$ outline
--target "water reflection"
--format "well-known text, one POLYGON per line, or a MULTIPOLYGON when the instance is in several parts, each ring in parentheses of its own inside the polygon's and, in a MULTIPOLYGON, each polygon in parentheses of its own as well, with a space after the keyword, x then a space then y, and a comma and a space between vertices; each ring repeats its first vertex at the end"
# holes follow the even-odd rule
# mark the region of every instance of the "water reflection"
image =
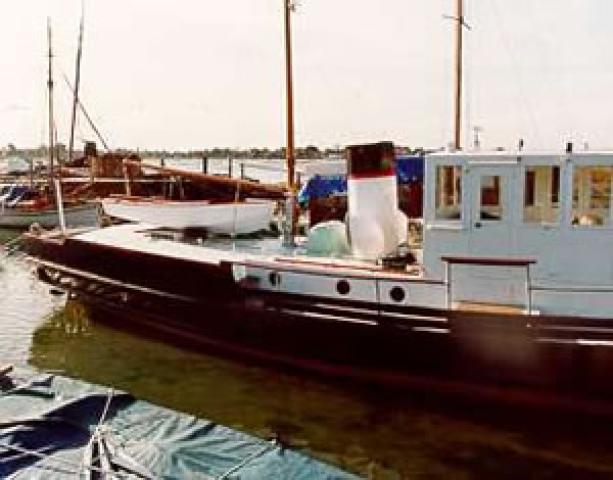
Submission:
POLYGON ((21 257, 7 257, 0 247, 0 364, 13 363, 23 363, 27 359, 33 325, 33 321, 46 317, 53 309, 61 306, 61 299, 55 297, 49 293, 49 288, 37 281, 35 277, 30 274, 30 265, 21 257))
POLYGON ((610 478, 613 474, 612 432, 604 426, 573 418, 561 419, 515 411, 471 408, 404 392, 395 394, 337 385, 188 351, 112 329, 91 321, 88 310, 77 302, 69 302, 65 308, 57 311, 35 330, 30 350, 30 363, 43 370, 60 370, 68 375, 130 391, 139 397, 262 436, 278 433, 294 445, 330 462, 372 478, 587 478, 610 478))

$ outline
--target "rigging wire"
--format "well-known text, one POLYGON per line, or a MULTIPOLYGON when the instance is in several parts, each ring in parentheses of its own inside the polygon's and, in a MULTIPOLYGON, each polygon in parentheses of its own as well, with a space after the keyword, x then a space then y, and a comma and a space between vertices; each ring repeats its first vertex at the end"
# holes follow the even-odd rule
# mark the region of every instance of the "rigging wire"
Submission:
POLYGON ((45 89, 44 98, 44 103, 41 110, 42 111, 41 120, 40 130, 39 147, 45 144, 47 136, 46 114, 48 101, 47 95, 48 95, 47 89, 45 89))
POLYGON ((517 77, 517 87, 519 100, 526 112, 530 126, 537 143, 542 145, 542 138, 538 126, 535 113, 528 96, 527 97, 523 78, 519 64, 514 54, 509 41, 504 21, 504 17, 501 13, 497 0, 491 0, 490 4, 495 17, 497 27, 496 30, 499 35, 501 42, 507 53, 517 77))
MULTIPOLYGON (((80 109, 91 128, 102 144, 103 148, 107 151, 111 150, 108 144, 95 124, 92 119, 84 105, 80 97, 78 100, 78 105, 80 109)), ((64 70, 61 66, 58 66, 64 80, 70 92, 74 92, 74 89, 69 79, 64 70)))

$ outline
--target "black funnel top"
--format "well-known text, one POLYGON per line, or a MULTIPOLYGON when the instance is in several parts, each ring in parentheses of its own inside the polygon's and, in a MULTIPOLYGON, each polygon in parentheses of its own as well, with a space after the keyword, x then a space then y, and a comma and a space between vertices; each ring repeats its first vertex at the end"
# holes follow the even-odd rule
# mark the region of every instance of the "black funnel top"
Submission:
POLYGON ((348 146, 346 149, 348 176, 351 178, 371 178, 395 175, 395 150, 393 142, 379 142, 379 143, 348 146))

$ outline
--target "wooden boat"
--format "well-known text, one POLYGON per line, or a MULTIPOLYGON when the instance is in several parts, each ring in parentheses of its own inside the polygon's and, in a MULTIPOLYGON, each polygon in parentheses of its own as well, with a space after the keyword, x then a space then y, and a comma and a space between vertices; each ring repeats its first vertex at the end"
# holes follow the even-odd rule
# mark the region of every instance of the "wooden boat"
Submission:
POLYGON ((175 229, 206 229, 212 233, 225 234, 247 234, 268 229, 272 220, 276 202, 269 200, 250 200, 238 202, 215 202, 203 200, 193 201, 171 201, 163 199, 159 199, 132 197, 113 197, 101 200, 101 206, 105 214, 119 219, 175 229))

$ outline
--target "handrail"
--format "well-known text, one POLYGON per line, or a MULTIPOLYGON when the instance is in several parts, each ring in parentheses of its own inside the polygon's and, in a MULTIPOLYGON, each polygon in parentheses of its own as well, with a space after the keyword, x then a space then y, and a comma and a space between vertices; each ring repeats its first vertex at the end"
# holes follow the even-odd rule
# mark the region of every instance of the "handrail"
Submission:
POLYGON ((401 272, 391 272, 378 268, 363 267, 358 265, 355 266, 350 264, 342 265, 331 263, 302 261, 290 259, 283 257, 275 257, 265 261, 245 259, 227 262, 233 265, 256 268, 269 269, 281 272, 314 274, 329 277, 339 277, 341 274, 343 278, 369 280, 374 280, 382 282, 396 281, 401 282, 416 283, 440 286, 445 286, 445 282, 437 279, 430 279, 408 273, 404 274, 401 272), (346 269, 344 272, 338 272, 342 269, 346 269))
POLYGON ((537 259, 525 258, 515 258, 493 257, 471 257, 449 256, 446 255, 441 257, 441 260, 449 264, 464 264, 469 265, 492 266, 526 267, 537 263, 537 259))
POLYGON ((613 293, 613 286, 575 286, 565 286, 543 285, 535 285, 531 287, 532 291, 538 291, 558 293, 613 293))

